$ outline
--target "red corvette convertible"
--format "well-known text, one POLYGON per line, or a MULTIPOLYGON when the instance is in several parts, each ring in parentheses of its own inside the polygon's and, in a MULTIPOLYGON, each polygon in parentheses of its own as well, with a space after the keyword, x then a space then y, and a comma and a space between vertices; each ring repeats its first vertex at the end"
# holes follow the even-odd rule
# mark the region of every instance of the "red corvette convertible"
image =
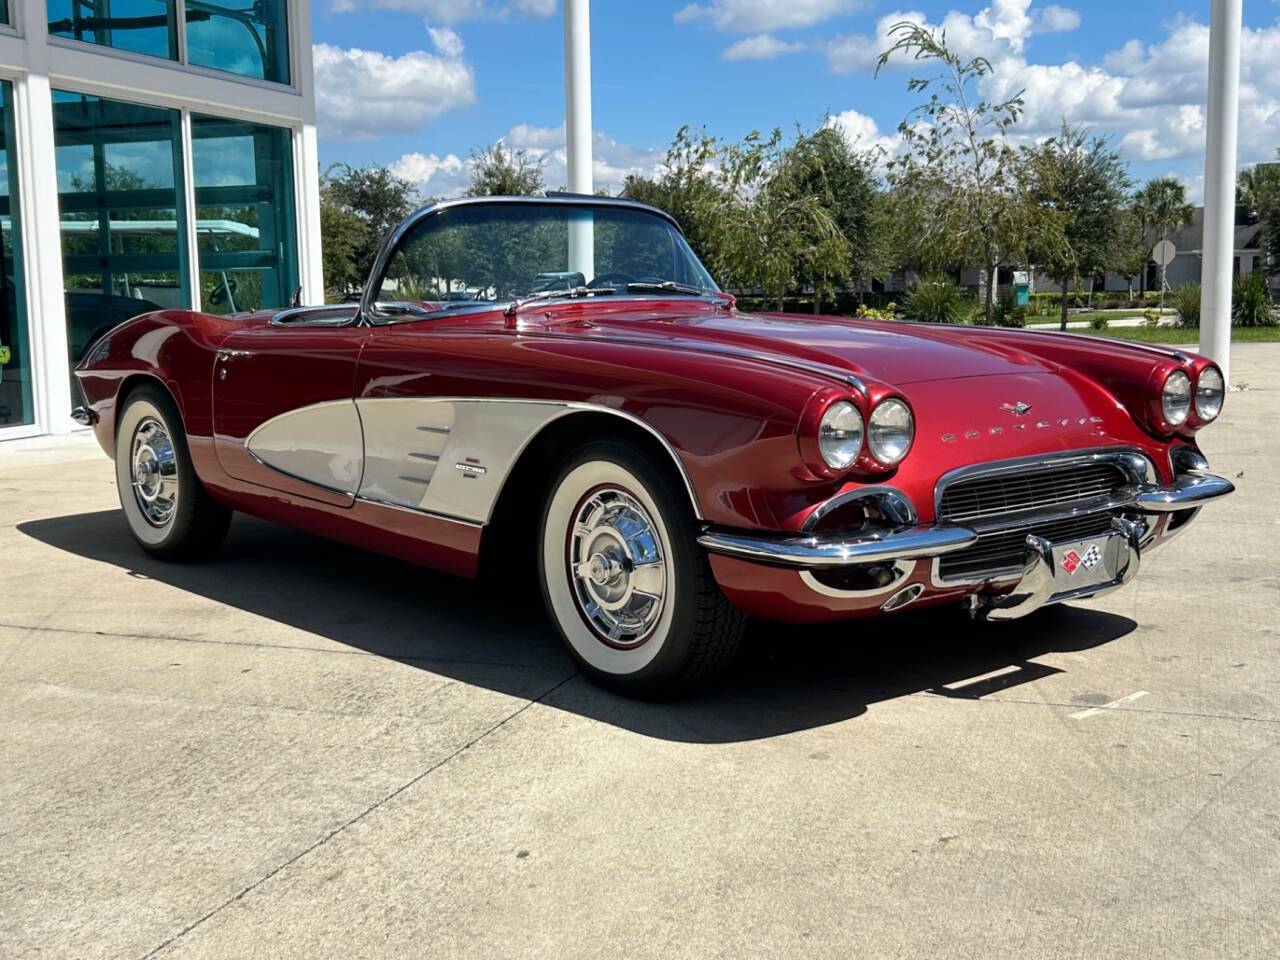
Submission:
POLYGON ((165 310, 134 318, 100 339, 75 371, 86 403, 76 412, 114 459, 123 512, 143 550, 174 561, 207 556, 222 540, 235 509, 464 576, 526 577, 536 567, 549 615, 581 669, 602 684, 640 696, 670 695, 710 678, 732 655, 748 615, 784 621, 828 621, 952 603, 991 621, 1021 617, 1049 603, 1098 595, 1134 578, 1141 556, 1184 530, 1204 503, 1232 492, 1231 483, 1210 473, 1194 436, 1221 412, 1226 387, 1218 367, 1198 356, 1082 336, 794 315, 740 313, 694 256, 673 219, 658 210, 625 200, 564 196, 446 201, 413 214, 385 242, 360 303, 229 316, 165 310))

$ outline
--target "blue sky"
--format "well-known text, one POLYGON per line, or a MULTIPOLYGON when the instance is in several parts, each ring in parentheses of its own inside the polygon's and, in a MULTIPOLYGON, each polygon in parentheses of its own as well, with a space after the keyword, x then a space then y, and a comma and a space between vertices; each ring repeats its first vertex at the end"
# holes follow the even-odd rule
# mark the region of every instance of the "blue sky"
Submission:
MULTIPOLYGON (((677 127, 687 123, 733 139, 754 129, 814 127, 828 114, 854 143, 895 151, 895 129, 915 100, 904 89, 913 64, 870 75, 888 26, 904 18, 946 27, 953 46, 993 61, 985 92, 995 97, 1026 90, 1027 110, 1019 135, 1028 140, 1054 132, 1063 116, 1113 138, 1137 179, 1165 173, 1182 177, 1196 199, 1201 193, 1208 3, 1085 2, 903 3, 887 0, 643 0, 594 0, 591 11, 596 181, 616 189, 627 172, 652 173, 677 127)), ((563 26, 557 0, 318 0, 312 11, 322 163, 388 164, 432 195, 454 194, 465 181, 468 153, 499 138, 544 157, 549 185, 563 183, 563 26)), ((1272 158, 1280 142, 1280 3, 1254 2, 1245 5, 1240 136, 1241 163, 1272 158)))

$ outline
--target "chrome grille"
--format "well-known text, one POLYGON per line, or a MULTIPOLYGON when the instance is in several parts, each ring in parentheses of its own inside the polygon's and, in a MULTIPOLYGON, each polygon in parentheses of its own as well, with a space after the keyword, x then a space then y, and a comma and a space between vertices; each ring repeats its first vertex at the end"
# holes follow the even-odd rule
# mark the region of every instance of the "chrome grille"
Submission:
POLYGON ((1125 472, 1115 463, 1101 461, 1029 469, 1024 472, 989 474, 957 479, 945 487, 939 504, 938 517, 941 521, 965 523, 1022 511, 1053 509, 1107 497, 1126 482, 1125 472))
POLYGON ((1026 557, 1026 538, 1031 533, 1052 543, 1105 535, 1111 528, 1111 513, 1100 512, 1038 524, 1033 526, 983 535, 974 546, 939 557, 937 574, 944 579, 959 579, 980 578, 998 572, 1022 567, 1026 557))
POLYGON ((995 464, 992 469, 944 482, 937 510, 938 521, 972 525, 980 534, 979 540, 971 547, 938 558, 937 573, 942 580, 978 580, 1021 568, 1025 561, 1027 535, 1036 535, 1053 543, 1103 535, 1110 530, 1112 514, 1104 505, 1118 489, 1134 481, 1122 463, 1116 461, 1081 457, 1055 464, 1037 463, 1015 471, 995 464), (1082 508, 1091 512, 1067 515, 1082 508))

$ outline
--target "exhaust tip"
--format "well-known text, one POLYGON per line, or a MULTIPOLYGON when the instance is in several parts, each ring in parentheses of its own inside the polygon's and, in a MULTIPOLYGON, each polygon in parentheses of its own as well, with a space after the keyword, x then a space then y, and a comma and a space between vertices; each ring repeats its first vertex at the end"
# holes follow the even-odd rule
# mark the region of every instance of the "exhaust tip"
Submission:
POLYGON ((916 583, 907 586, 895 593, 881 605, 880 611, 887 612, 903 608, 918 599, 924 592, 924 584, 916 583))

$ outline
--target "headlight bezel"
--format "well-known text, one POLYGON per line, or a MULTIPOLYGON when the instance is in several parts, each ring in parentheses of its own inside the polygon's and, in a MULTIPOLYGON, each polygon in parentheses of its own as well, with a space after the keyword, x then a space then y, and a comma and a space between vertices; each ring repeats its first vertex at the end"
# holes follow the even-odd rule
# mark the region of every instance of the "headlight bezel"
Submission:
POLYGON ((866 447, 870 456, 882 467, 895 467, 903 461, 913 447, 915 430, 914 415, 909 404, 899 396, 889 396, 878 402, 867 419, 866 430, 866 447), (877 449, 876 426, 877 417, 900 414, 905 416, 905 427, 900 423, 895 428, 901 430, 905 429, 907 439, 900 446, 896 455, 891 450, 877 449))
POLYGON ((1210 364, 1202 369, 1197 376, 1192 395, 1192 404, 1195 415, 1202 424, 1211 423, 1219 417, 1224 406, 1226 389, 1225 379, 1216 364, 1210 364), (1208 413, 1202 405, 1202 386, 1207 376, 1217 378, 1216 398, 1216 406, 1208 413))
POLYGON ((1167 374, 1162 383, 1158 399, 1158 406, 1164 422, 1175 431, 1181 428, 1186 424, 1194 409, 1195 391, 1193 382, 1189 374, 1184 369, 1174 369, 1167 374), (1170 402, 1171 397, 1183 404, 1180 412, 1175 408, 1171 413, 1170 402), (1177 392, 1171 394, 1170 387, 1175 384, 1180 384, 1177 392))
POLYGON ((849 399, 837 399, 827 405, 818 420, 816 434, 817 450, 825 466, 831 471, 842 472, 854 467, 862 453, 866 440, 866 422, 858 405, 849 399), (840 456, 828 457, 828 446, 844 445, 846 449, 840 456), (829 433, 845 435, 824 437, 824 432, 837 417, 843 419, 843 426, 831 428, 829 433))

